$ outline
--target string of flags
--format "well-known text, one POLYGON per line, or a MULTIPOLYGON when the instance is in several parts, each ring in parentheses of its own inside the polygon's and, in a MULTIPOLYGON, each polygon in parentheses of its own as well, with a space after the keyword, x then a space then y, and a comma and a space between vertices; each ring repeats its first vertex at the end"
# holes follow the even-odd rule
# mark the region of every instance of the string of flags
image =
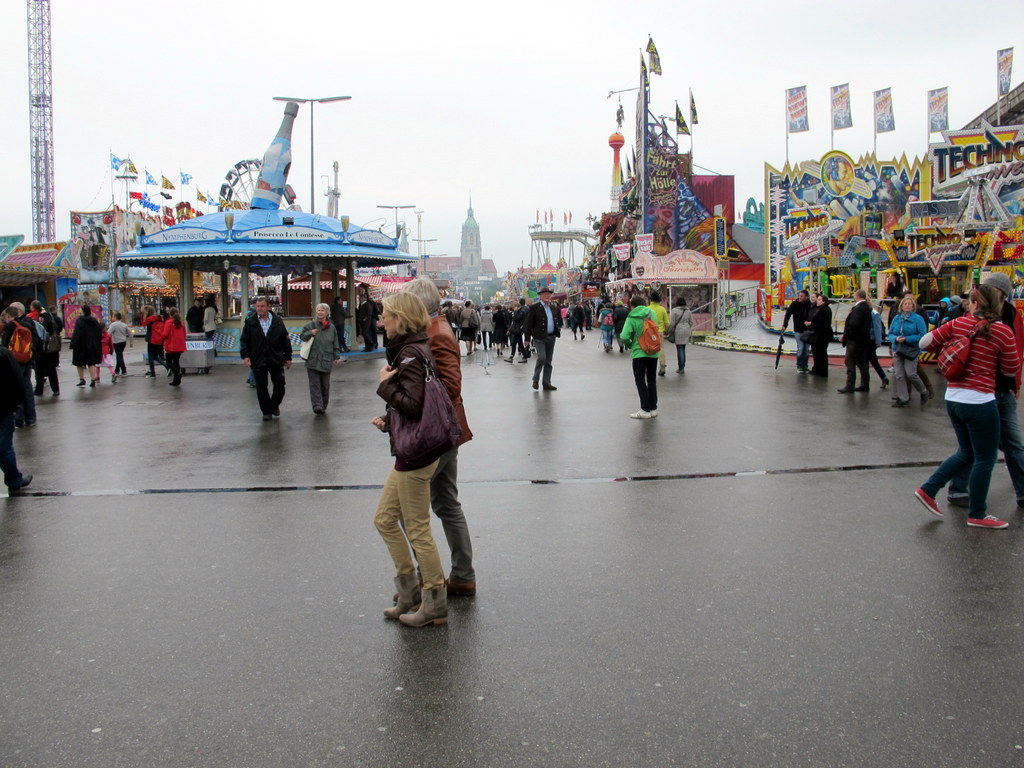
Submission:
MULTIPOLYGON (((139 172, 131 158, 121 158, 111 152, 110 157, 111 169, 116 172, 124 171, 124 175, 117 178, 138 178, 139 172)), ((175 183, 161 173, 159 180, 147 169, 143 169, 144 185, 160 187, 160 195, 166 199, 170 200, 172 196, 161 190, 177 190, 175 183)), ((129 198, 136 201, 145 208, 156 213, 160 213, 161 205, 152 202, 148 192, 129 192, 129 198)), ((217 205, 217 198, 196 188, 195 192, 197 201, 209 205, 217 205)), ((190 186, 194 177, 190 173, 179 171, 179 181, 181 186, 190 186)), ((220 206, 227 208, 236 208, 237 206, 221 198, 220 206)))

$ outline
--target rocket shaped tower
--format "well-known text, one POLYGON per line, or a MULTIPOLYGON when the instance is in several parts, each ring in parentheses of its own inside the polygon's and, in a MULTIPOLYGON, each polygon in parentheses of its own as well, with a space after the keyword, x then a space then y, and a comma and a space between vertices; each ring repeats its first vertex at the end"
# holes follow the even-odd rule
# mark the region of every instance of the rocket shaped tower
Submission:
POLYGON ((291 135, 294 120, 298 113, 298 104, 294 102, 286 102, 284 116, 277 134, 265 152, 261 169, 251 203, 251 209, 279 209, 291 163, 291 135))

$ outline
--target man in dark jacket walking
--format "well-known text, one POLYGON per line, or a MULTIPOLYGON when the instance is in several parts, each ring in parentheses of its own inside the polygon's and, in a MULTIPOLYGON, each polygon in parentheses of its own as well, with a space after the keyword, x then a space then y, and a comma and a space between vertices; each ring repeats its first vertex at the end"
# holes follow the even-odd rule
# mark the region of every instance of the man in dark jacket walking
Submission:
POLYGON ((240 354, 243 361, 254 373, 258 399, 264 422, 275 416, 280 416, 279 407, 285 395, 285 381, 284 370, 291 367, 292 348, 288 332, 280 318, 270 311, 267 300, 261 296, 255 303, 255 313, 245 320, 240 337, 240 354), (273 385, 273 394, 269 393, 268 378, 273 385))
POLYGON ((556 340, 560 335, 561 320, 560 311, 550 303, 553 293, 550 286, 544 286, 538 291, 539 301, 529 307, 524 327, 524 340, 528 346, 533 339, 537 358, 534 369, 532 387, 537 390, 542 376, 544 390, 553 391, 557 389, 551 382, 553 352, 556 340))
POLYGON ((856 302, 846 319, 844 330, 841 340, 846 351, 845 361, 847 370, 846 386, 837 391, 842 394, 850 394, 856 391, 869 391, 868 376, 867 347, 872 344, 871 335, 873 323, 870 305, 867 301, 867 292, 862 289, 855 293, 856 302), (855 387, 858 371, 860 371, 861 386, 855 387))

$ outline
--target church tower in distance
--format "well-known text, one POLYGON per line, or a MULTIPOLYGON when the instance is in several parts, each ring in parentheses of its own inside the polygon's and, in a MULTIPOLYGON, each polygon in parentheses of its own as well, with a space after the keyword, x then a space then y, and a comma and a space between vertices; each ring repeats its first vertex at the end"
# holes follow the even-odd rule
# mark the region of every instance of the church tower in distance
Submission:
POLYGON ((460 254, 461 258, 461 271, 463 275, 468 276, 479 277, 482 269, 482 252, 479 226, 475 220, 470 196, 467 218, 462 227, 462 233, 460 254))

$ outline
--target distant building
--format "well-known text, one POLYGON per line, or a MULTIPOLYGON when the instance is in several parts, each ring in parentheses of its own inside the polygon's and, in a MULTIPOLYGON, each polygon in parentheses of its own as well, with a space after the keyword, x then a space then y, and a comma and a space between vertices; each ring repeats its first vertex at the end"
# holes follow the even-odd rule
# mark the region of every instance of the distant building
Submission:
POLYGON ((424 261, 423 268, 426 273, 447 278, 458 284, 467 283, 476 283, 497 278, 497 269, 492 259, 483 259, 480 229, 476 219, 475 221, 471 198, 466 218, 462 226, 460 256, 456 257, 445 256, 441 257, 430 257, 424 261))

